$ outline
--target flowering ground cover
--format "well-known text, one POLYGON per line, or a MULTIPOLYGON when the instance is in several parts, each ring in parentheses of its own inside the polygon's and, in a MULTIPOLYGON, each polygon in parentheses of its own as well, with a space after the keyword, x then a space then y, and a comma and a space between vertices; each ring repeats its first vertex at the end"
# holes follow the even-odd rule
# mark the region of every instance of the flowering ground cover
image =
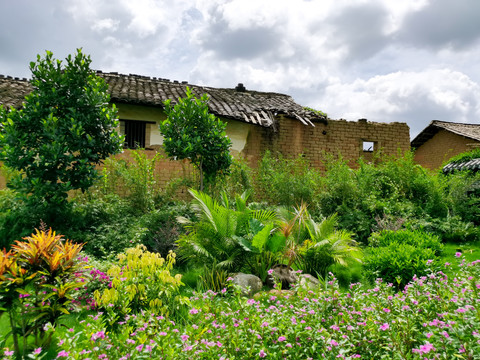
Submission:
MULTIPOLYGON (((469 263, 460 258, 458 267, 446 263, 445 268, 456 268, 455 276, 448 276, 442 271, 430 271, 428 276, 413 279, 402 292, 396 292, 392 285, 378 280, 375 287, 367 288, 360 284, 352 284, 348 292, 341 291, 333 278, 323 290, 314 291, 304 288, 297 288, 287 292, 274 290, 252 299, 242 298, 234 291, 226 289, 219 293, 209 292, 192 295, 188 304, 188 316, 177 323, 164 317, 149 311, 130 314, 112 326, 107 325, 108 313, 93 313, 68 330, 55 329, 59 342, 57 359, 140 359, 144 358, 169 359, 365 359, 480 359, 480 259, 469 263)), ((7 349, 3 353, 5 360, 13 357, 7 349)))

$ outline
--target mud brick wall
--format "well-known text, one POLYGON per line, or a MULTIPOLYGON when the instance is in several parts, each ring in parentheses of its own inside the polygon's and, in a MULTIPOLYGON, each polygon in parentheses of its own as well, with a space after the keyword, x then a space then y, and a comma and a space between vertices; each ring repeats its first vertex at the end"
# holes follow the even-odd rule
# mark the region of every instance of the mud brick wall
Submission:
POLYGON ((480 142, 478 141, 467 138, 442 129, 417 149, 415 149, 414 161, 424 167, 434 170, 440 168, 445 161, 458 154, 472 150, 476 147, 480 147, 480 142))
MULTIPOLYGON (((294 158, 302 153, 313 167, 323 170, 323 154, 327 151, 335 156, 340 155, 343 159, 348 161, 350 166, 354 167, 358 159, 362 156, 368 160, 372 158, 373 153, 363 151, 363 141, 374 143, 374 152, 381 151, 388 155, 397 155, 399 150, 403 152, 410 149, 409 127, 404 123, 379 123, 364 121, 353 122, 342 120, 329 120, 325 123, 317 123, 313 126, 304 125, 298 120, 284 117, 280 117, 273 128, 266 128, 256 125, 250 125, 247 140, 244 148, 240 155, 245 157, 252 167, 256 167, 266 150, 282 153, 286 158, 294 158)), ((163 157, 157 161, 156 166, 157 182, 160 188, 164 188, 171 180, 193 174, 193 167, 186 161, 173 161, 168 159, 160 145, 154 145, 145 151, 149 160, 159 151, 163 157)), ((131 150, 125 150, 124 152, 115 156, 114 158, 132 161, 131 150)), ((5 188, 5 179, 0 175, 0 187, 5 188)))
POLYGON ((341 120, 330 120, 326 123, 316 123, 315 127, 304 125, 297 120, 286 118, 281 118, 276 125, 276 131, 259 127, 250 133, 243 153, 252 166, 256 165, 266 150, 282 153, 286 157, 291 159, 303 153, 312 166, 323 170, 323 156, 325 152, 336 156, 340 155, 343 159, 347 160, 350 166, 355 166, 358 159, 362 156, 368 160, 372 158, 374 152, 382 151, 382 153, 389 155, 397 155, 399 151, 404 152, 410 150, 410 140, 409 127, 404 123, 376 123, 363 120, 356 122, 341 120), (373 143, 373 152, 366 152, 363 148, 364 142, 373 143))

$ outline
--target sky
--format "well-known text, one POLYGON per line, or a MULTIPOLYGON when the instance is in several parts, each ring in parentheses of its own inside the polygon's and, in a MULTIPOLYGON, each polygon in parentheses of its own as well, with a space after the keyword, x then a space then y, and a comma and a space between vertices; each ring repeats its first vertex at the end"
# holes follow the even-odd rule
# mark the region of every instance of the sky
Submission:
POLYGON ((412 139, 433 120, 480 124, 480 0, 474 0, 145 0, 0 0, 0 74, 30 78, 29 63, 49 49, 60 60, 80 48, 92 58, 92 69, 172 79, 204 86, 232 88, 242 82, 248 90, 275 92, 291 95, 297 103, 326 112, 330 118, 355 121, 360 118, 378 122, 405 122, 409 125, 412 139))

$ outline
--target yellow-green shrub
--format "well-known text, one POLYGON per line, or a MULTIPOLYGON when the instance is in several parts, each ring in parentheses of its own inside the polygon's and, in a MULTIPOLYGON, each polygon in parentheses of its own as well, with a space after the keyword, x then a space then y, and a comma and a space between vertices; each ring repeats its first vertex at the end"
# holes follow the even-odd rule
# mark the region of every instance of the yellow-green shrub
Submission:
POLYGON ((136 248, 128 248, 124 253, 118 255, 118 263, 108 270, 108 274, 112 280, 111 287, 100 293, 97 289, 94 294, 95 300, 98 306, 104 308, 112 314, 116 312, 118 316, 149 309, 165 316, 173 316, 172 312, 182 313, 184 305, 188 303, 188 298, 180 294, 180 287, 184 285, 181 281, 181 274, 172 276, 170 272, 175 264, 175 253, 169 252, 165 260, 157 253, 147 252, 145 246, 139 244, 136 248))

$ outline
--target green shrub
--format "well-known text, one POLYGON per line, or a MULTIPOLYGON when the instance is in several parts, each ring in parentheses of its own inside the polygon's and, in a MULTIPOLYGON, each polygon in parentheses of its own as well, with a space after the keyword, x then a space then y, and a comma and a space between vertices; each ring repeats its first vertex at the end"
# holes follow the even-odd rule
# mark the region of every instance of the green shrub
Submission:
POLYGON ((398 231, 384 230, 379 233, 373 233, 369 240, 369 245, 372 247, 386 247, 395 243, 402 244, 411 245, 418 248, 429 248, 433 250, 436 255, 440 255, 443 247, 440 240, 437 236, 418 230, 400 230, 398 231))
POLYGON ((127 199, 130 203, 137 211, 146 212, 154 209, 156 196, 159 196, 160 190, 157 185, 155 174, 155 165, 161 155, 157 152, 150 160, 144 150, 135 150, 130 152, 133 160, 129 162, 112 158, 106 159, 102 174, 101 191, 105 194, 117 194, 127 199))
POLYGON ((253 192, 253 171, 245 159, 236 157, 235 156, 229 169, 229 174, 217 177, 215 182, 208 184, 207 192, 217 198, 223 193, 227 193, 230 198, 233 199, 237 196, 247 191, 249 192, 253 192))
POLYGON ((476 148, 474 149, 454 156, 447 161, 447 163, 458 163, 467 162, 471 160, 480 158, 480 148, 476 148))
POLYGON ((415 276, 422 276, 426 274, 427 266, 429 261, 435 261, 442 250, 443 247, 438 237, 424 232, 407 230, 393 231, 386 230, 372 235, 370 239, 370 246, 367 250, 368 255, 365 261, 364 267, 367 279, 373 281, 377 278, 381 278, 401 289, 415 276))
POLYGON ((180 203, 170 205, 166 205, 159 209, 157 209, 146 214, 141 217, 140 222, 143 228, 147 229, 147 231, 141 239, 141 243, 145 245, 149 251, 158 252, 164 257, 166 257, 170 250, 176 251, 176 242, 181 235, 185 233, 185 229, 178 223, 177 218, 180 216, 195 220, 196 216, 188 204, 180 203))
POLYGON ((294 206, 302 203, 313 204, 316 202, 316 197, 320 175, 317 170, 310 168, 308 161, 301 156, 294 159, 286 159, 279 153, 275 158, 268 150, 264 155, 259 165, 258 176, 258 196, 268 201, 272 204, 277 204, 285 206, 294 206))
POLYGON ((450 204, 445 194, 447 185, 443 178, 431 173, 414 163, 412 154, 408 153, 396 158, 387 157, 375 159, 377 164, 360 162, 358 169, 351 169, 346 162, 341 159, 337 160, 327 159, 326 166, 327 171, 322 179, 321 191, 318 197, 320 212, 327 216, 338 212, 340 227, 356 233, 359 241, 366 243, 371 232, 378 225, 375 218, 398 218, 406 219, 427 217, 442 218, 447 217, 450 204))
MULTIPOLYGON (((448 216, 445 218, 437 219, 428 217, 421 219, 412 219, 405 225, 413 229, 417 229, 437 235, 443 242, 448 242, 463 243, 474 242, 480 240, 480 228, 473 223, 464 221, 458 216, 448 216)), ((475 212, 475 209, 471 210, 475 212)))

